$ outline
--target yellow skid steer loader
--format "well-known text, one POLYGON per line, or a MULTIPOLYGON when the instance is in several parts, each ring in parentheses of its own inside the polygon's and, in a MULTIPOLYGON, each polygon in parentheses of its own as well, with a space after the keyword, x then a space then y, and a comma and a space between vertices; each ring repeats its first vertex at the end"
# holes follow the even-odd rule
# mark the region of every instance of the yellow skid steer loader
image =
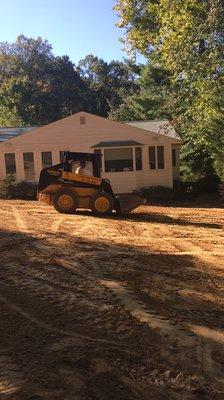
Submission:
POLYGON ((145 203, 144 199, 136 195, 124 195, 116 196, 110 184, 109 180, 101 178, 101 154, 92 153, 65 152, 64 157, 64 161, 60 164, 45 168, 41 171, 38 186, 38 200, 54 206, 57 211, 61 213, 72 214, 78 209, 90 209, 94 213, 100 215, 109 214, 115 211, 119 213, 129 213, 140 205, 145 203), (78 165, 87 163, 90 167, 89 171, 91 176, 87 176, 80 174, 81 171, 78 165))

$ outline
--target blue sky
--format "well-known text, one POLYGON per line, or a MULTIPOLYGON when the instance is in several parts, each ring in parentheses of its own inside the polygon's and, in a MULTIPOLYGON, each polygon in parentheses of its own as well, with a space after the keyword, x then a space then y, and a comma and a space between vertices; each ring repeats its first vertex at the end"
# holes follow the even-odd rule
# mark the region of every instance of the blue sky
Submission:
POLYGON ((35 37, 40 36, 52 43, 54 55, 69 55, 72 61, 76 63, 87 55, 91 53, 100 57, 108 61, 112 59, 121 59, 128 56, 122 49, 123 45, 119 40, 123 33, 121 29, 115 26, 118 18, 112 7, 117 2, 114 0, 10 0, 5 0, 1 2, 0 24, 0 41, 14 41, 19 34, 23 34, 29 37, 35 37))

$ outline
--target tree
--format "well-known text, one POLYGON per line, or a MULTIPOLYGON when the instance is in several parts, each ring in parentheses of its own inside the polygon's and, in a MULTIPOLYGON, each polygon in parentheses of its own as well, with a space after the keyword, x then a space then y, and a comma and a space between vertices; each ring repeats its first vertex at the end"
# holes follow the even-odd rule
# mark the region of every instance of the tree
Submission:
POLYGON ((222 146, 221 135, 215 135, 215 142, 213 132, 208 133, 207 127, 214 125, 213 120, 216 116, 215 106, 221 101, 220 85, 223 79, 224 60, 223 56, 224 44, 224 0, 188 0, 184 1, 178 0, 125 0, 117 0, 116 10, 120 17, 120 26, 126 29, 126 39, 131 49, 137 49, 149 57, 154 58, 170 74, 172 106, 172 115, 177 124, 177 128, 190 146, 197 151, 203 149, 205 165, 211 155, 214 161, 218 156, 217 149, 222 146), (216 99, 216 105, 213 100, 216 99))
POLYGON ((171 105, 169 101, 170 81, 169 73, 155 62, 150 61, 143 67, 141 69, 140 77, 138 81, 139 87, 139 91, 125 98, 121 105, 116 109, 112 109, 110 113, 110 118, 122 121, 127 120, 134 120, 163 119, 171 118, 171 105))
POLYGON ((85 90, 85 84, 75 69, 73 64, 67 56, 61 57, 55 57, 52 52, 51 46, 40 38, 34 39, 21 35, 17 38, 16 42, 11 44, 5 43, 0 43, 0 120, 9 124, 13 119, 20 124, 29 125, 40 125, 49 123, 84 108, 83 93, 85 90), (9 117, 8 122, 5 122, 7 114, 9 117))
POLYGON ((138 86, 136 82, 136 78, 140 70, 137 66, 130 62, 111 61, 110 63, 105 62, 104 60, 92 55, 89 55, 79 62, 77 70, 83 78, 86 84, 89 89, 88 94, 89 102, 88 106, 90 111, 102 116, 106 117, 112 108, 114 109, 118 108, 123 101, 128 95, 132 94, 138 90, 138 86))

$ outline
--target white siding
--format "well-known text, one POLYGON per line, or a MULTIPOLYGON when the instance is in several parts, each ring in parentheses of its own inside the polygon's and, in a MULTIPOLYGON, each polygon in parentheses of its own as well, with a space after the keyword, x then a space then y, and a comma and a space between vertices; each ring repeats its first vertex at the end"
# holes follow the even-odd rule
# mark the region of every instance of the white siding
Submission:
POLYGON ((103 176, 111 180, 115 193, 127 193, 144 186, 162 185, 163 186, 172 187, 173 181, 172 154, 171 150, 173 142, 177 144, 181 141, 172 138, 142 130, 134 127, 112 121, 86 113, 79 113, 69 117, 58 121, 22 135, 1 144, 0 145, 0 179, 5 178, 4 153, 9 152, 15 152, 16 156, 17 180, 24 180, 23 156, 23 152, 34 152, 36 181, 38 180, 39 174, 42 168, 41 155, 41 151, 51 151, 53 164, 60 163, 59 152, 65 150, 84 152, 93 152, 92 146, 104 141, 124 141, 133 140, 142 143, 143 171, 129 171, 123 172, 103 173, 103 176), (163 170, 150 170, 148 160, 148 146, 156 146, 159 145, 164 145, 165 167, 163 170), (86 125, 80 125, 80 116, 86 116, 86 125))

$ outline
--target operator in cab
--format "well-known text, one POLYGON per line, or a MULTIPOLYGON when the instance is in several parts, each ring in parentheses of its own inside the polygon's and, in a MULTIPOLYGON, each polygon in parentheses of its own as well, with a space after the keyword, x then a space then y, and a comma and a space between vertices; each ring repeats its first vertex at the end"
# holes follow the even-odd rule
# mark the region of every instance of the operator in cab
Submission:
POLYGON ((88 168, 85 161, 81 161, 78 168, 76 169, 75 173, 80 175, 85 176, 92 177, 93 175, 92 173, 88 168))

